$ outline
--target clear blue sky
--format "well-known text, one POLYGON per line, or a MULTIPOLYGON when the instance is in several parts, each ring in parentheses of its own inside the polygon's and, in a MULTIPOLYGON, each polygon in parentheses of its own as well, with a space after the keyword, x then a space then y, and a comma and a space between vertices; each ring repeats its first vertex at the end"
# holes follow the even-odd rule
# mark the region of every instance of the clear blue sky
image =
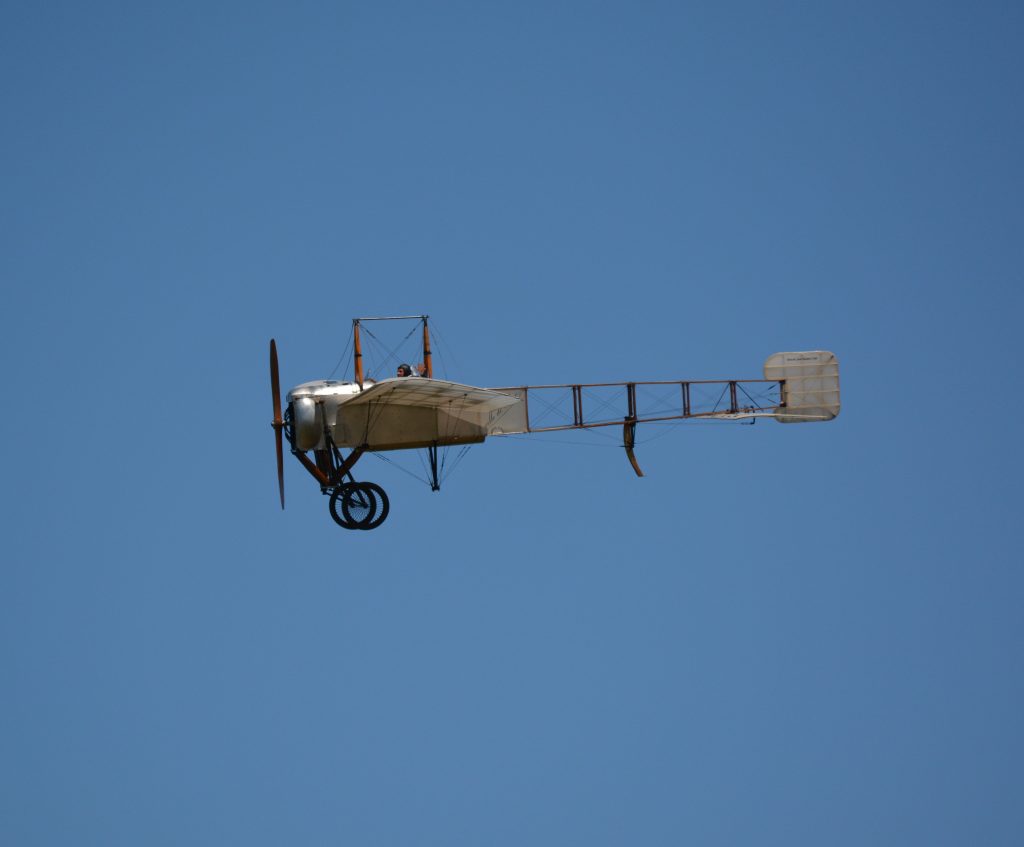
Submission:
POLYGON ((1019 844, 1024 825, 1020 417, 1024 178, 1023 9, 1018 3, 186 3, 5 3, 0 17, 2 354, 5 367, 3 565, 0 571, 0 842, 15 845, 907 845, 1019 844), (491 441, 470 451, 440 495, 372 457, 359 468, 391 493, 392 517, 375 533, 347 533, 333 524, 318 489, 290 462, 287 512, 277 508, 266 343, 277 337, 285 385, 326 376, 344 349, 352 316, 420 312, 433 316, 448 376, 477 385, 755 376, 773 351, 831 348, 841 359, 844 412, 827 426, 696 426, 640 432, 641 481, 612 442, 591 438, 491 441))

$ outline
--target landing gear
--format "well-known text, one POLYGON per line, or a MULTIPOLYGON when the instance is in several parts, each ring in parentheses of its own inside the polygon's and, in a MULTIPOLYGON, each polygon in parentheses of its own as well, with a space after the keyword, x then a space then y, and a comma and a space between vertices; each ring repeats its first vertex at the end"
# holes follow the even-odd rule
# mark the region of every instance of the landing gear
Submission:
POLYGON ((329 505, 331 516, 342 528, 368 530, 379 527, 388 516, 390 505, 387 495, 378 484, 367 482, 349 482, 332 489, 329 505))

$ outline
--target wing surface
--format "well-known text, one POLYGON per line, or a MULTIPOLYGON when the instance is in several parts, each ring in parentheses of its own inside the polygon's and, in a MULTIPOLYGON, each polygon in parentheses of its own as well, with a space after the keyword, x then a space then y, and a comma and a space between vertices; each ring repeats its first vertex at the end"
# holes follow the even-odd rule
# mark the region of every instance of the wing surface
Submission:
POLYGON ((360 393, 344 398, 339 402, 346 407, 374 404, 440 409, 456 408, 465 413, 485 414, 519 403, 519 398, 495 390, 464 385, 440 380, 412 377, 400 377, 380 381, 360 393))
POLYGON ((489 420, 521 402, 518 398, 498 391, 428 378, 406 377, 383 380, 354 395, 339 398, 333 432, 334 442, 340 446, 361 446, 372 451, 478 443, 487 436, 489 420))

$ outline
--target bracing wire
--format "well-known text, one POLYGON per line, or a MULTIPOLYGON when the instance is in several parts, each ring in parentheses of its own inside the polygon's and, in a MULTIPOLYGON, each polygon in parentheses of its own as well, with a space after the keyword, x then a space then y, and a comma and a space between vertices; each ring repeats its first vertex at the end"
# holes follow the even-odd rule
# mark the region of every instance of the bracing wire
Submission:
POLYGON ((431 322, 430 327, 431 338, 438 350, 438 356, 441 373, 444 379, 448 379, 448 375, 447 366, 450 360, 453 367, 459 368, 459 364, 450 346, 438 329, 436 322, 431 322))
POLYGON ((429 476, 429 470, 427 466, 423 451, 417 449, 416 454, 423 472, 423 480, 429 485, 430 483, 429 476))
POLYGON ((458 454, 457 454, 455 459, 445 475, 439 481, 443 482, 450 476, 452 475, 462 460, 471 449, 472 445, 464 445, 458 454))
POLYGON ((396 367, 401 363, 398 353, 401 348, 417 330, 419 326, 414 326, 393 348, 389 347, 364 325, 362 331, 376 346, 373 353, 373 369, 379 368, 386 371, 392 361, 396 367))
POLYGON ((503 439, 529 441, 535 443, 547 443, 563 445, 584 446, 604 449, 611 448, 621 449, 621 444, 601 443, 597 443, 556 438, 547 438, 529 433, 521 434, 504 434, 494 437, 503 439))
MULTIPOLYGON (((378 452, 370 454, 401 471, 421 483, 430 486, 429 472, 421 451, 416 451, 424 474, 420 475, 410 470, 399 463, 378 452)), ((439 466, 438 483, 444 483, 452 475, 462 460, 468 453, 473 445, 464 445, 445 472, 439 466)))
POLYGON ((350 336, 338 361, 326 379, 330 380, 338 370, 338 369, 346 358, 346 356, 350 354, 352 345, 352 339, 350 336))
POLYGON ((380 453, 375 452, 371 454, 382 461, 389 464, 420 482, 429 485, 430 483, 429 479, 425 475, 421 477, 403 466, 380 453))
MULTIPOLYGON (((491 436, 495 438, 588 447, 621 449, 621 438, 616 434, 602 432, 597 428, 577 430, 606 438, 608 443, 595 443, 591 441, 573 440, 557 437, 546 437, 534 433, 506 434, 491 436)), ((707 426, 751 426, 757 421, 753 418, 749 421, 713 419, 689 419, 676 422, 664 421, 640 422, 639 427, 661 427, 664 431, 636 441, 636 445, 646 444, 664 437, 674 430, 698 425, 707 426)), ((604 428, 613 431, 613 426, 604 428)), ((567 433, 575 430, 567 429, 567 433)))

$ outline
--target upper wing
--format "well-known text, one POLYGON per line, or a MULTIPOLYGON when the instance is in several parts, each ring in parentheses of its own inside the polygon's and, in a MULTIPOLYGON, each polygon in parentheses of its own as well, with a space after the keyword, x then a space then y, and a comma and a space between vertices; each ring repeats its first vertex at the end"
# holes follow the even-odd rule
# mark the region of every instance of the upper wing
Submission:
POLYGON ((474 443, 479 443, 488 435, 490 421, 504 410, 519 403, 518 398, 498 391, 427 378, 406 377, 385 380, 368 387, 362 392, 339 399, 333 430, 333 441, 340 446, 361 446, 372 451, 474 443))
POLYGON ((381 381, 363 391, 341 401, 347 407, 377 403, 391 405, 437 409, 441 408, 460 415, 483 415, 519 403, 518 398, 494 389, 481 388, 440 380, 412 377, 400 377, 381 381))

